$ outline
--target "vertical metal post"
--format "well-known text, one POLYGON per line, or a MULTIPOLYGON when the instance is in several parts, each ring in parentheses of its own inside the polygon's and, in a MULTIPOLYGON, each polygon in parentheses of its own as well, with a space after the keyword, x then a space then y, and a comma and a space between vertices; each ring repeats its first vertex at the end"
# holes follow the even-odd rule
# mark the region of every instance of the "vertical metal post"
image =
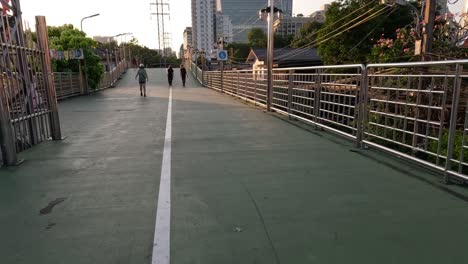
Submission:
POLYGON ((424 16, 424 20, 426 23, 423 32, 422 53, 423 57, 422 55, 423 60, 427 60, 426 55, 426 54, 431 52, 432 49, 433 35, 434 26, 436 9, 437 1, 435 0, 427 0, 425 4, 424 16))
POLYGON ((83 70, 81 66, 81 59, 78 64, 78 71, 80 75, 80 88, 82 96, 84 94, 85 94, 84 82, 83 77, 83 70))
MULTIPOLYGON (((320 103, 321 89, 321 80, 322 76, 321 73, 321 69, 317 69, 317 74, 316 85, 314 91, 314 123, 317 124, 321 121, 319 119, 320 115, 320 109, 321 101, 320 103)), ((315 127, 318 128, 318 126, 315 127)))
POLYGON ((52 74, 51 67, 51 62, 49 50, 48 39, 48 33, 47 29, 46 20, 44 16, 36 16, 36 23, 37 41, 39 47, 43 53, 42 67, 46 91, 50 109, 50 129, 53 140, 60 140, 62 139, 58 109, 57 102, 55 85, 52 74))
POLYGON ((237 94, 240 95, 239 91, 240 89, 240 73, 241 72, 237 71, 237 94))
POLYGON ((268 31, 267 62, 268 75, 267 84, 267 111, 271 111, 272 102, 273 98, 273 70, 274 44, 274 33, 273 29, 274 23, 274 0, 269 0, 269 5, 270 11, 268 17, 268 31))
POLYGON ((2 153, 3 163, 8 166, 13 166, 18 164, 18 158, 16 150, 15 139, 8 106, 7 97, 5 93, 4 83, 3 80, 0 80, 0 144, 2 153))
POLYGON ((221 76, 220 78, 221 92, 225 91, 224 90, 224 72, 225 71, 221 70, 221 76))
MULTIPOLYGON (((221 91, 225 90, 224 89, 224 61, 221 61, 219 62, 221 74, 221 91)), ((219 48, 220 50, 224 50, 224 37, 221 37, 218 43, 219 43, 219 48)))
POLYGON ((358 103, 356 106, 355 111, 358 111, 355 122, 357 122, 356 147, 359 148, 362 146, 362 141, 364 137, 364 133, 367 121, 366 119, 367 111, 367 100, 368 80, 367 67, 363 65, 361 67, 361 78, 360 82, 361 86, 359 92, 358 103))
POLYGON ((291 119, 292 109, 292 102, 294 83, 294 75, 295 71, 293 70, 289 70, 289 73, 288 78, 289 76, 288 83, 288 115, 289 119, 291 119))
POLYGON ((452 101, 451 111, 450 118, 450 123, 447 147, 447 158, 445 166, 444 182, 449 183, 449 175, 448 171, 451 170, 451 160, 453 156, 454 148, 454 142, 457 129, 457 115, 459 103, 459 99, 461 91, 461 75, 464 67, 460 64, 456 64, 456 75, 454 83, 452 101))
POLYGON ((257 92, 258 80, 257 73, 253 72, 254 76, 254 106, 258 105, 257 104, 257 92))
POLYGON ((73 97, 75 94, 75 88, 73 84, 72 74, 71 72, 67 73, 69 74, 69 82, 72 92, 73 97))

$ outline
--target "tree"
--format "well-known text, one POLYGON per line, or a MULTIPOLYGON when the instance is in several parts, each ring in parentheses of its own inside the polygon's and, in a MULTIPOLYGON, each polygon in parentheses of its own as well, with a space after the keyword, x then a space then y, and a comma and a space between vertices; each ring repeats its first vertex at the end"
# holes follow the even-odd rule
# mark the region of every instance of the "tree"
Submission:
POLYGON ((311 22, 307 22, 301 29, 299 35, 295 37, 291 44, 292 48, 299 48, 311 43, 316 40, 317 32, 322 28, 323 24, 323 23, 313 21, 311 22))
POLYGON ((231 54, 231 60, 237 62, 245 62, 250 52, 250 45, 246 43, 229 43, 227 46, 227 50, 231 50, 232 48, 233 54, 231 54))
POLYGON ((134 58, 137 63, 141 63, 148 67, 158 67, 162 64, 168 64, 177 65, 181 64, 181 60, 175 56, 171 54, 170 56, 164 57, 159 54, 158 51, 154 50, 142 45, 140 45, 137 39, 133 37, 125 46, 129 48, 132 56, 131 60, 132 62, 134 58))
POLYGON ((253 28, 248 32, 248 36, 249 44, 250 44, 252 48, 266 48, 267 46, 267 34, 260 28, 253 28))
MULTIPOLYGON (((77 49, 83 49, 86 64, 84 64, 83 71, 88 78, 88 83, 90 87, 94 89, 97 88, 103 76, 104 72, 100 57, 94 54, 93 49, 97 46, 97 42, 90 38, 86 37, 85 33, 84 33, 70 25, 66 25, 60 26, 49 26, 48 29, 50 48, 52 49, 65 51, 77 49)), ((78 72, 79 64, 82 63, 78 60, 70 60, 66 61, 62 60, 53 61, 53 71, 69 71, 78 72)))
POLYGON ((280 48, 289 47, 293 41, 294 37, 294 35, 283 36, 278 34, 275 34, 274 39, 274 47, 276 48, 280 48))
MULTIPOLYGON (((464 58, 468 57, 468 50, 459 47, 468 36, 466 33, 468 29, 468 25, 464 26, 461 20, 468 15, 463 13, 457 20, 454 14, 448 14, 438 15, 435 20, 433 45, 431 54, 425 56, 440 60, 451 59, 464 58)), ((417 31, 414 27, 396 28, 396 38, 388 38, 383 35, 373 43, 375 43, 369 56, 369 61, 374 62, 394 62, 418 60, 419 56, 414 55, 416 39, 420 38, 417 31)))
POLYGON ((373 46, 371 39, 378 39, 383 34, 391 38, 396 37, 396 28, 402 28, 415 22, 410 7, 406 6, 396 5, 390 8, 380 4, 379 1, 369 0, 337 0, 331 4, 326 13, 326 19, 322 29, 318 31, 316 43, 320 55, 325 64, 365 63, 370 53, 373 46), (377 14, 382 10, 382 14, 372 17, 377 14))

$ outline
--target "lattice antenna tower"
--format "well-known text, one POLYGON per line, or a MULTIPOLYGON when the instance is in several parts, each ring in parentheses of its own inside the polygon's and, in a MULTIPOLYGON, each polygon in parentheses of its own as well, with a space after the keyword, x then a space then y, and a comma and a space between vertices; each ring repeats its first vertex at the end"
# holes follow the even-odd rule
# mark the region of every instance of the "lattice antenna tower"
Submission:
POLYGON ((157 29, 158 48, 162 53, 163 56, 166 57, 168 56, 168 49, 171 47, 172 37, 171 33, 169 32, 170 28, 170 7, 169 0, 153 0, 150 4, 150 11, 151 17, 156 17, 157 29))

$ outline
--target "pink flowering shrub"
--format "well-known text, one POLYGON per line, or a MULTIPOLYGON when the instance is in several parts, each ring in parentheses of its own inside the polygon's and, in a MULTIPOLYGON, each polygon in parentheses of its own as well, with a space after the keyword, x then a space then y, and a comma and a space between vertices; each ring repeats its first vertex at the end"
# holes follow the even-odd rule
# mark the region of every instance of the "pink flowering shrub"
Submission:
MULTIPOLYGON (((468 23, 462 23, 464 19, 468 22, 468 14, 454 14, 449 13, 440 15, 435 18, 432 52, 427 55, 434 59, 443 59, 468 58, 468 49, 462 48, 462 44, 468 39, 468 23), (466 24, 465 27, 461 25, 466 24)), ((400 28, 395 31, 396 38, 387 38, 383 35, 378 40, 370 39, 374 44, 369 57, 369 61, 376 62, 387 62, 406 61, 419 60, 420 56, 415 56, 415 46, 416 40, 422 39, 421 32, 417 32, 415 28, 409 26, 404 28, 400 28)), ((421 20, 421 29, 427 24, 421 20)))

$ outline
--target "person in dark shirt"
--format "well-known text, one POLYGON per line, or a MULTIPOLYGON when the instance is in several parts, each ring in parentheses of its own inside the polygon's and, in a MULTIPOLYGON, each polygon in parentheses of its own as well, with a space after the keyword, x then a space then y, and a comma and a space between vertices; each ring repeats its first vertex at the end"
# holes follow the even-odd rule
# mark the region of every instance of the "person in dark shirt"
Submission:
POLYGON ((136 80, 138 76, 138 79, 140 87, 140 95, 146 97, 146 83, 148 80, 148 76, 143 64, 140 64, 139 71, 138 69, 137 73, 135 77, 136 80))
POLYGON ((170 64, 167 70, 167 74, 168 78, 169 86, 172 87, 172 84, 174 75, 174 71, 171 65, 170 64))
POLYGON ((180 71, 181 77, 183 83, 183 87, 185 87, 186 80, 187 76, 187 71, 184 66, 185 65, 181 65, 180 67, 180 71))

